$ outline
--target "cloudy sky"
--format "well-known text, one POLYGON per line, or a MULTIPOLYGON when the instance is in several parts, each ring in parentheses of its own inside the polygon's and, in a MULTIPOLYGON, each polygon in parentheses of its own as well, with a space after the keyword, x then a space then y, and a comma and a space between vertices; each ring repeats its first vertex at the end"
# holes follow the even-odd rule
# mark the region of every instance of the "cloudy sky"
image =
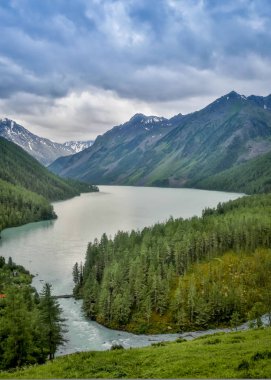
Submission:
POLYGON ((266 95, 271 93, 271 0, 50 0, 0 0, 0 117, 12 118, 36 134, 58 141, 74 139, 90 139, 118 124, 125 122, 136 112, 169 117, 180 112, 184 114, 201 108, 217 98, 233 89, 242 94, 266 95))

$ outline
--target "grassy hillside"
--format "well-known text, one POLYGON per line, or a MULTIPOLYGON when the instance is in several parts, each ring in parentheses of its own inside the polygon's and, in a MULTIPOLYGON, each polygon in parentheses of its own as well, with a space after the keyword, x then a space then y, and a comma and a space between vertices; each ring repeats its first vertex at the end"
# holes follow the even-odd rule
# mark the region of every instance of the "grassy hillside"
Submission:
POLYGON ((14 144, 0 137, 0 179, 1 179, 14 185, 18 185, 43 196, 49 201, 66 199, 78 195, 82 192, 96 191, 97 187, 70 180, 64 180, 50 172, 43 166, 21 148, 14 144))
POLYGON ((270 347, 271 333, 271 327, 244 332, 234 332, 227 334, 217 334, 205 337, 188 342, 157 344, 151 347, 138 349, 118 350, 103 352, 89 352, 75 354, 58 358, 51 362, 13 372, 0 372, 0 378, 23 378, 27 379, 50 378, 271 378, 271 351, 270 347))
POLYGON ((79 265, 74 267, 75 294, 83 298, 85 312, 92 318, 110 327, 142 333, 184 331, 229 325, 236 314, 240 320, 246 320, 254 313, 271 311, 271 253, 269 249, 271 240, 271 194, 245 197, 219 205, 216 209, 206 209, 201 218, 195 217, 189 220, 171 219, 165 223, 129 233, 119 232, 112 240, 104 234, 99 242, 89 243, 83 273, 77 273, 79 265))
POLYGON ((209 189, 228 191, 244 192, 248 194, 267 193, 271 191, 271 153, 268 153, 262 156, 224 171, 216 175, 207 178, 203 180, 189 183, 188 186, 209 189))

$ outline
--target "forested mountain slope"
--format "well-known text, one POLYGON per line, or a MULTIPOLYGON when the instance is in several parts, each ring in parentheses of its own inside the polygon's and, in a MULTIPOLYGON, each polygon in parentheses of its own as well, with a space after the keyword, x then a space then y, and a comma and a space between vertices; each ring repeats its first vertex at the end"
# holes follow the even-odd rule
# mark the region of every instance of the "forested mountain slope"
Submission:
POLYGON ((42 220, 54 219, 56 216, 53 210, 53 207, 48 200, 43 197, 20 186, 16 186, 0 179, 0 232, 7 227, 12 227, 22 225, 30 222, 34 222, 42 220))
POLYGON ((271 241, 271 194, 245 197, 219 205, 216 209, 206 209, 201 218, 195 217, 188 220, 176 219, 139 231, 119 232, 112 240, 105 235, 99 240, 89 244, 82 274, 77 263, 73 272, 76 285, 74 291, 76 295, 83 297, 85 311, 90 317, 107 326, 135 331, 139 333, 150 332, 183 331, 226 325, 237 315, 240 321, 254 318, 258 313, 271 312, 271 252, 269 248, 271 241))
POLYGON ((78 195, 82 192, 98 191, 98 187, 71 180, 64 180, 50 172, 20 147, 0 137, 0 233, 3 228, 16 226, 30 222, 55 218, 56 216, 53 211, 53 208, 48 201, 66 199, 78 195))
POLYGON ((95 190, 95 187, 74 181, 65 180, 57 176, 50 172, 36 160, 28 154, 21 148, 15 144, 10 142, 5 139, 0 137, 0 179, 1 179, 10 183, 24 187, 24 188, 37 193, 43 196, 50 201, 65 199, 77 195, 81 192, 95 190))
POLYGON ((211 189, 242 192, 250 194, 265 193, 271 192, 271 152, 270 152, 244 163, 235 166, 220 173, 195 182, 190 182, 190 187, 197 187, 207 189, 211 189))
POLYGON ((184 116, 178 115, 168 120, 163 118, 149 117, 139 114, 135 115, 130 121, 113 129, 97 138, 93 146, 78 154, 68 157, 59 158, 50 166, 51 170, 63 176, 104 184, 151 185, 180 187, 185 186, 194 186, 209 177, 261 156, 271 151, 271 96, 263 97, 252 96, 248 97, 231 92, 199 111, 184 116))
MULTIPOLYGON (((133 171, 137 169, 141 162, 143 153, 149 151, 156 143, 160 139, 173 129, 174 125, 170 120, 153 116, 148 117, 142 114, 136 114, 127 122, 110 130, 103 135, 97 137, 93 146, 75 155, 67 157, 61 157, 49 166, 49 169, 63 176, 90 181, 93 179, 95 183, 106 184, 125 184, 127 178, 133 171)), ((177 119, 182 117, 181 115, 177 119)))

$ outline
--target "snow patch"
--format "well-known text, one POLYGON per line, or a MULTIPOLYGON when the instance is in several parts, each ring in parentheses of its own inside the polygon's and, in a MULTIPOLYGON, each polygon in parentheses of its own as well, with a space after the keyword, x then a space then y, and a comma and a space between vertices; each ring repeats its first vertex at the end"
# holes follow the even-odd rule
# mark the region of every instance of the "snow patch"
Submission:
POLYGON ((267 109, 267 107, 264 103, 264 109, 267 109))
POLYGON ((145 124, 153 123, 157 123, 163 121, 163 118, 160 118, 155 116, 153 117, 148 117, 146 121, 145 120, 145 124))

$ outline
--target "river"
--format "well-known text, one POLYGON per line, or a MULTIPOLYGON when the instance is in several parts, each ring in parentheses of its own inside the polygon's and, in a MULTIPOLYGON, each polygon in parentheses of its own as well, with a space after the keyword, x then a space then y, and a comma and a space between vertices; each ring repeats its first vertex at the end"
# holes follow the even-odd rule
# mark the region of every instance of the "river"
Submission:
MULTIPOLYGON (((88 242, 100 237, 105 232, 113 237, 118 230, 128 231, 134 229, 139 229, 167 220, 170 216, 187 218, 196 215, 201 215, 202 210, 207 207, 215 207, 218 203, 238 198, 241 194, 190 189, 157 188, 118 186, 99 186, 101 192, 84 194, 69 200, 54 203, 54 209, 58 216, 58 220, 33 223, 23 226, 4 230, 0 242, 0 255, 7 258, 11 256, 14 262, 22 265, 34 275, 33 284, 40 292, 44 283, 48 282, 53 284, 53 294, 71 294, 73 285, 71 271, 75 262, 84 262, 85 253, 88 242)), ((178 334, 154 335, 156 336, 137 335, 108 329, 96 323, 85 318, 81 310, 81 302, 73 299, 59 299, 68 329, 66 336, 68 342, 58 350, 58 355, 61 355, 84 350, 104 350, 110 348, 113 343, 118 343, 126 347, 146 346, 156 341, 177 339, 178 334)))

